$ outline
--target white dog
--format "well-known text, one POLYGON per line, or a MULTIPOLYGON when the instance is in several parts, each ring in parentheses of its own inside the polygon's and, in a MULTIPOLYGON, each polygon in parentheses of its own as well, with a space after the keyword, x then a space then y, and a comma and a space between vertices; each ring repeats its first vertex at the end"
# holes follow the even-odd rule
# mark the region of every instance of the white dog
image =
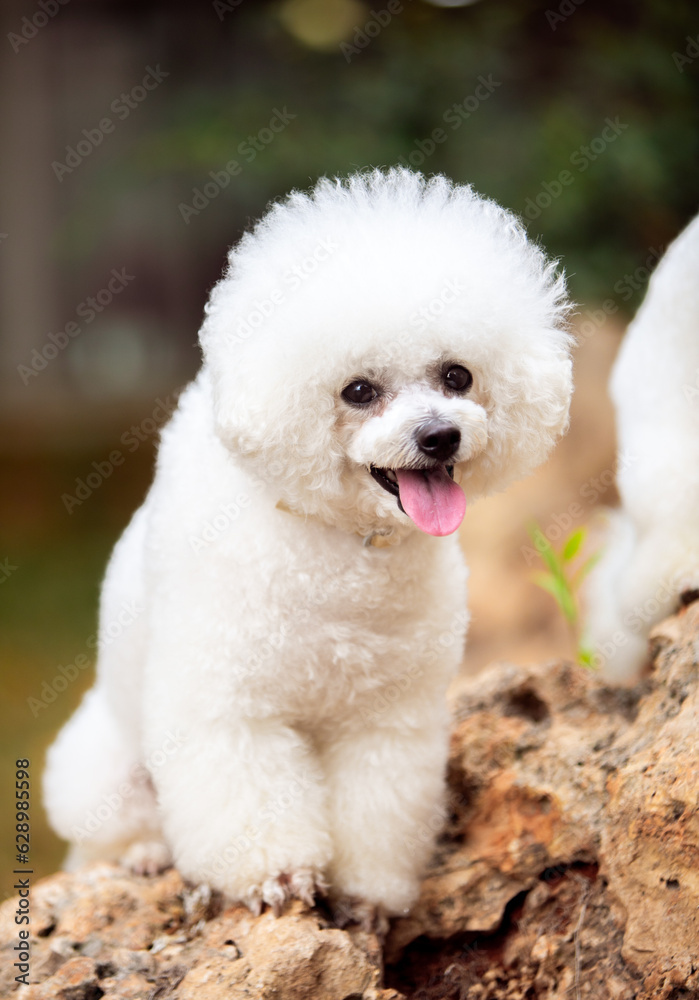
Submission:
POLYGON ((587 584, 589 637, 600 663, 602 675, 613 684, 632 684, 638 679, 649 658, 647 637, 652 625, 677 609, 682 594, 699 590, 699 220, 698 216, 672 244, 650 281, 649 291, 623 342, 613 370, 610 388, 616 411, 619 449, 617 479, 623 507, 610 515, 606 550, 587 584))
POLYGON ((571 378, 564 281, 510 213, 450 181, 395 168, 319 183, 310 195, 295 193, 272 209, 230 254, 229 269, 212 293, 201 335, 205 364, 163 433, 153 487, 116 548, 104 581, 97 682, 49 752, 44 796, 54 829, 78 846, 78 858, 129 856, 147 870, 172 858, 185 878, 211 884, 254 908, 296 896, 309 901, 329 883, 334 896, 402 913, 412 903, 442 815, 448 728, 445 692, 461 661, 466 618, 466 572, 456 534, 466 501, 501 488, 539 465, 567 425, 571 378), (134 602, 142 610, 134 623, 112 640, 121 607, 134 602))

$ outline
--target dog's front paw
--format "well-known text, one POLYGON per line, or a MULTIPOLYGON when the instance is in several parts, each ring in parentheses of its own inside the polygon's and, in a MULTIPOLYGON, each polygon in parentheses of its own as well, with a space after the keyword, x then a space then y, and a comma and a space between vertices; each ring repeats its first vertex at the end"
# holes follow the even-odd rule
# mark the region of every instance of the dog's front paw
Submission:
POLYGON ((313 906, 317 896, 325 896, 328 886, 321 873, 311 868, 302 868, 292 873, 283 873, 267 878, 260 887, 247 894, 245 902, 254 914, 259 915, 264 904, 269 905, 276 917, 280 915, 286 903, 293 899, 299 899, 309 907, 313 906))
POLYGON ((132 843, 122 857, 121 862, 123 866, 127 868, 134 874, 144 876, 154 876, 172 866, 173 862, 170 850, 164 842, 159 840, 139 841, 132 843))

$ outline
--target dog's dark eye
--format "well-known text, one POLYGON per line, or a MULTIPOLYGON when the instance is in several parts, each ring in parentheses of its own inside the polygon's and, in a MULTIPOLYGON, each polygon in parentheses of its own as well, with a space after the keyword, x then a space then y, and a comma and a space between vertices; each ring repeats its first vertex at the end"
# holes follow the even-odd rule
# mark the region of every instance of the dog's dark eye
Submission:
POLYGON ((450 365, 444 372, 443 379, 446 386, 456 392, 467 392, 471 387, 473 383, 473 377, 470 371, 461 365, 450 365))
POLYGON ((342 392, 342 396, 347 402, 357 405, 365 405, 375 399, 378 395, 377 391, 368 381, 357 380, 346 386, 342 392))

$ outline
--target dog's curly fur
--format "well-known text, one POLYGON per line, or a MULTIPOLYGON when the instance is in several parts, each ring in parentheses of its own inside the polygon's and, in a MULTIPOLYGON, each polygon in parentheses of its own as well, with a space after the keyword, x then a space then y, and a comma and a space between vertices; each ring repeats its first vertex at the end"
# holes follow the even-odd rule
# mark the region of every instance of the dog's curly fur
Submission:
POLYGON ((609 513, 602 557, 586 583, 588 640, 603 678, 610 683, 627 686, 636 684, 650 660, 648 636, 652 626, 677 609, 683 594, 692 595, 699 590, 699 217, 695 218, 668 248, 651 279, 646 297, 624 338, 612 372, 610 389, 615 408, 618 444, 617 481, 622 507, 609 513))
POLYGON ((334 895, 402 913, 412 903, 441 818, 448 728, 444 693, 460 662, 466 621, 466 573, 456 535, 437 539, 419 530, 369 470, 425 467, 415 437, 425 420, 439 418, 460 431, 460 444, 450 462, 469 500, 502 488, 539 465, 567 424, 572 378, 564 280, 511 214, 465 187, 397 168, 319 182, 310 195, 294 193, 271 210, 231 253, 227 272, 212 293, 201 335, 205 364, 162 436, 153 488, 116 548, 103 587, 97 682, 49 752, 44 798, 55 830, 78 845, 76 858, 121 856, 128 848, 142 871, 161 863, 166 844, 184 876, 213 885, 254 907, 296 895, 309 900, 328 883, 334 895), (440 373, 450 363, 468 368, 474 380, 467 392, 450 392, 440 373), (354 379, 372 383, 379 393, 368 406, 349 403, 341 393, 354 379), (117 639, 109 639, 124 604, 142 611, 117 639))

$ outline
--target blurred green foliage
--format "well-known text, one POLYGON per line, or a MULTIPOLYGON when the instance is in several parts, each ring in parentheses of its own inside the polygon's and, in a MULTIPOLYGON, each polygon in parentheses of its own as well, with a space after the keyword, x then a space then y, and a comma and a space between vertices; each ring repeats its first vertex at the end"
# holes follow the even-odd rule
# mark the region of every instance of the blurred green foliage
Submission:
POLYGON ((607 297, 615 281, 640 264, 650 248, 667 244, 696 209, 699 150, 697 65, 677 66, 673 53, 685 53, 687 37, 699 30, 699 14, 689 0, 564 4, 489 0, 459 8, 439 8, 417 0, 410 0, 363 49, 314 51, 292 38, 284 28, 277 4, 245 2, 220 21, 207 5, 180 15, 175 9, 167 29, 169 80, 151 100, 149 126, 123 156, 102 164, 72 221, 72 237, 80 231, 89 247, 105 213, 119 203, 119 194, 142 184, 153 194, 162 183, 184 204, 232 159, 239 159, 243 171, 217 196, 216 206, 190 222, 187 238, 230 242, 267 201, 296 186, 307 187, 317 176, 409 160, 427 172, 445 172, 520 213, 568 168, 575 179, 529 223, 530 232, 565 261, 576 299, 587 302, 607 297), (266 125, 274 108, 285 108, 297 117, 248 163, 239 153, 239 145, 266 125), (571 167, 571 156, 601 135, 608 118, 628 127, 583 167, 571 167), (444 113, 474 94, 482 77, 498 85, 465 120, 445 125, 444 113), (416 147, 441 126, 448 137, 425 158, 416 147))
POLYGON ((532 573, 532 582, 552 596, 568 627, 576 657, 580 664, 589 667, 593 667, 593 652, 582 635, 583 624, 580 603, 580 589, 586 577, 600 558, 601 552, 586 555, 582 563, 578 558, 586 543, 587 533, 585 528, 575 529, 564 541, 559 550, 555 549, 538 523, 529 525, 528 532, 546 569, 532 573))

